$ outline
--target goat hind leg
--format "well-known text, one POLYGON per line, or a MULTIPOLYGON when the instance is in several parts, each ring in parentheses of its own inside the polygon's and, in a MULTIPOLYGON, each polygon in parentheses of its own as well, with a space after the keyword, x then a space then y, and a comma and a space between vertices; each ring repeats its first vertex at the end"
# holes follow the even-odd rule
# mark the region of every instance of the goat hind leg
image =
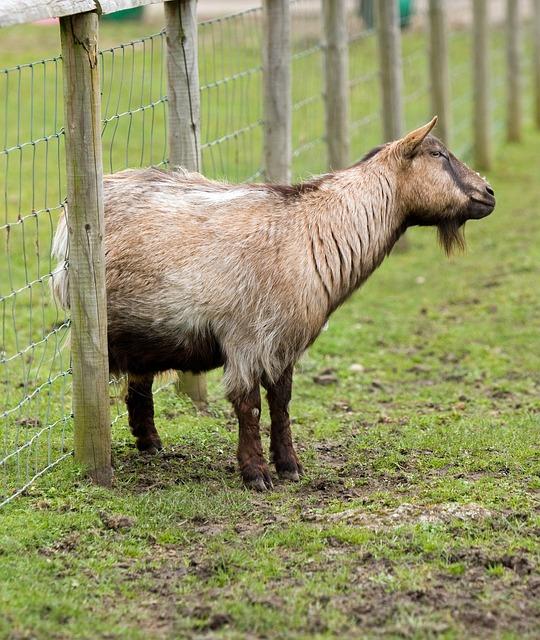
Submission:
POLYGON ((281 479, 297 481, 304 472, 293 445, 289 414, 288 409, 292 391, 293 365, 286 369, 278 380, 274 383, 263 381, 266 390, 271 419, 271 437, 270 444, 271 458, 281 479))
POLYGON ((260 491, 272 490, 273 486, 268 466, 264 458, 260 436, 259 423, 261 403, 259 386, 258 382, 250 392, 242 396, 228 396, 235 409, 239 424, 238 462, 244 483, 250 488, 260 491))
POLYGON ((146 453, 153 454, 162 449, 162 444, 154 423, 154 408, 152 392, 153 375, 141 376, 136 376, 128 375, 128 388, 125 400, 127 406, 129 423, 132 433, 136 440, 136 444, 139 451, 146 453))

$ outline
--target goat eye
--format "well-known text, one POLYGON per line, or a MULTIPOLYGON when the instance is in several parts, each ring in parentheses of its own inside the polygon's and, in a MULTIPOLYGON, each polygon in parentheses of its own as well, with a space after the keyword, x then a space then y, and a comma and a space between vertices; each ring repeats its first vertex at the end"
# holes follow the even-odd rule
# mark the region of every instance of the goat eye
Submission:
POLYGON ((437 151, 431 151, 430 154, 433 157, 440 157, 442 155, 441 152, 437 151))

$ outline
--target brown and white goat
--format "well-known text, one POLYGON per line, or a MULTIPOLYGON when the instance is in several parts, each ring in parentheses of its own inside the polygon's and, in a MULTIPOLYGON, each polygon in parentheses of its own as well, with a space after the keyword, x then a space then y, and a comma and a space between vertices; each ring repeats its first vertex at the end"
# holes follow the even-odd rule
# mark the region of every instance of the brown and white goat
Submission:
MULTIPOLYGON (((294 363, 319 334, 331 313, 372 274, 407 228, 414 225, 438 226, 440 240, 447 252, 463 244, 462 225, 469 219, 484 218, 495 206, 494 194, 487 182, 452 155, 442 143, 429 134, 437 119, 429 124, 371 152, 358 165, 293 186, 266 184, 232 185, 209 180, 196 173, 150 169, 123 171, 105 178, 105 235, 109 358, 111 372, 128 372, 127 405, 130 425, 140 451, 154 452, 162 447, 155 425, 151 388, 154 374, 171 369, 200 373, 223 365, 225 388, 239 420, 238 462, 245 484, 259 490, 272 489, 272 478, 263 454, 259 432, 260 384, 266 389, 271 418, 270 454, 280 477, 297 481, 303 470, 293 447, 288 411, 294 363)), ((64 307, 69 305, 67 283, 67 227, 65 218, 57 229, 54 252, 61 262, 53 277, 54 292, 64 307)))

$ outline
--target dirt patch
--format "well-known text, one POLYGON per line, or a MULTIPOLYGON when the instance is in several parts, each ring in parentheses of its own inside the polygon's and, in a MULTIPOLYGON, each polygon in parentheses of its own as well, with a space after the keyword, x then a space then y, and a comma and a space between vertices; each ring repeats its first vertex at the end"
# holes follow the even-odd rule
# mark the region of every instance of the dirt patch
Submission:
POLYGON ((493 513, 480 505, 474 503, 464 504, 448 503, 428 506, 404 503, 393 509, 387 509, 374 513, 367 511, 365 507, 353 508, 337 513, 325 514, 314 514, 314 520, 322 522, 352 524, 378 530, 386 530, 409 524, 447 524, 454 520, 466 521, 481 521, 492 517, 493 513))
MULTIPOLYGON (((313 594, 305 612, 303 634, 335 634, 335 628, 329 626, 332 612, 339 611, 345 621, 338 634, 342 637, 355 637, 361 632, 367 636, 393 636, 407 638, 437 635, 451 629, 465 637, 487 638, 510 631, 521 636, 534 635, 540 628, 540 609, 537 596, 540 592, 540 579, 525 552, 506 557, 490 557, 480 549, 458 550, 448 560, 465 564, 463 575, 453 575, 445 571, 431 572, 417 588, 399 588, 399 573, 404 566, 415 567, 405 560, 397 562, 368 553, 358 555, 345 547, 330 547, 322 557, 314 557, 301 571, 313 581, 320 574, 321 593, 313 594), (349 564, 349 582, 340 588, 324 591, 325 577, 342 569, 344 558, 349 564), (491 577, 486 569, 500 563, 511 572, 502 579, 491 577)), ((297 576, 301 566, 297 551, 278 550, 289 567, 280 577, 266 580, 264 594, 252 594, 248 586, 234 580, 216 588, 213 577, 224 568, 203 544, 186 554, 177 547, 156 548, 152 568, 126 572, 124 577, 130 581, 140 579, 149 591, 142 590, 137 625, 158 637, 213 638, 215 632, 226 633, 235 631, 235 606, 239 601, 282 612, 295 608, 288 602, 305 587, 297 576), (180 585, 191 575, 197 577, 197 587, 184 593, 180 585)), ((251 638, 273 638, 272 633, 252 634, 251 638)))
MULTIPOLYGON (((540 593, 540 577, 534 574, 534 568, 525 552, 518 552, 512 557, 490 557, 479 548, 462 552, 457 551, 454 557, 464 564, 464 574, 457 575, 444 571, 434 571, 426 575, 416 588, 400 588, 399 576, 404 567, 414 570, 414 564, 404 558, 398 562, 376 557, 370 553, 360 555, 350 579, 350 587, 330 597, 322 596, 322 606, 337 609, 352 621, 348 632, 354 634, 354 629, 361 629, 367 635, 389 637, 430 637, 458 627, 458 637, 486 638, 510 630, 514 633, 535 637, 535 631, 540 631, 540 605, 534 594, 540 593), (485 570, 500 563, 511 570, 502 578, 494 578, 485 570), (481 558, 481 565, 476 564, 476 558, 481 558)), ((327 562, 331 565, 335 554, 329 554, 327 562)))
POLYGON ((134 526, 135 522, 136 522, 134 518, 125 515, 119 514, 109 514, 102 511, 98 514, 105 528, 117 531, 127 530, 134 526))
MULTIPOLYGON (((472 567, 482 567, 487 569, 499 566, 509 569, 518 575, 524 576, 535 574, 536 568, 529 557, 527 552, 523 550, 518 550, 512 554, 504 554, 500 555, 494 554, 490 554, 485 550, 478 548, 470 548, 468 549, 461 549, 451 553, 448 558, 449 562, 463 562, 472 567)), ((540 577, 536 576, 538 580, 540 586, 540 577)))
POLYGON ((324 386, 335 384, 338 382, 338 378, 336 374, 335 369, 327 368, 322 371, 318 374, 313 377, 313 383, 324 386))
POLYGON ((39 553, 45 556, 54 556, 58 554, 69 554, 75 552, 80 542, 81 536, 80 532, 74 531, 64 536, 50 545, 39 550, 39 553))

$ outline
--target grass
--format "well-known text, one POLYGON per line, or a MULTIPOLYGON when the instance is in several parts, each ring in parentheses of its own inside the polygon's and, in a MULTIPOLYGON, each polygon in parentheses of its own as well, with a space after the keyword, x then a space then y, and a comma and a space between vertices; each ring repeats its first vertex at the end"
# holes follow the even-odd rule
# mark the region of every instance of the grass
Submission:
MULTIPOLYGON (((124 420, 114 426, 115 485, 111 492, 89 485, 69 460, 0 511, 0 638, 288 637, 537 637, 540 633, 539 581, 540 413, 537 339, 540 328, 540 308, 537 295, 540 225, 538 169, 540 134, 527 128, 524 145, 505 146, 490 177, 499 201, 494 216, 468 227, 469 253, 446 261, 436 246, 432 231, 413 231, 411 252, 393 255, 363 288, 331 318, 330 326, 297 367, 292 410, 295 436, 307 476, 297 485, 276 482, 276 492, 261 497, 242 489, 235 466, 236 426, 230 407, 221 397, 218 374, 210 375, 210 411, 203 416, 169 390, 157 395, 157 424, 165 444, 165 453, 151 460, 137 456, 124 420), (337 381, 329 386, 315 385, 313 377, 330 368, 337 381)), ((6 168, 4 250, 12 276, 0 275, 0 296, 47 272, 50 238, 62 192, 62 138, 50 143, 49 172, 45 171, 45 157, 22 151, 23 162, 6 168), (17 225, 17 215, 48 207, 54 208, 17 225)), ((320 99, 301 104, 319 87, 319 53, 295 58, 295 139, 297 175, 324 169, 320 99)), ((160 76, 159 36, 152 59, 149 43, 106 54, 109 115, 140 104, 126 90, 133 78, 141 102, 160 96, 159 84, 148 85, 148 64, 160 76)), ((63 318, 48 301, 45 283, 3 306, 0 352, 13 353, 63 318)), ((205 141, 258 119, 259 74, 256 70, 235 84, 204 91, 203 114, 212 114, 205 141)), ((162 114, 145 124, 124 115, 114 136, 113 120, 104 139, 109 168, 164 160, 162 114), (148 146, 153 121, 156 145, 148 146)), ((239 38, 226 25, 202 42, 201 71, 203 84, 258 65, 256 22, 243 25, 247 44, 242 55, 226 45, 239 38)), ((3 403, 8 407, 41 380, 68 366, 68 353, 53 341, 54 353, 36 348, 2 370, 3 403)), ((4 423, 1 442, 5 452, 69 409, 69 378, 61 378, 56 392, 45 393, 4 423)), ((209 173, 243 179, 258 169, 261 130, 255 127, 244 147, 238 141, 208 150, 209 173)), ((57 30, 34 26, 7 30, 2 66, 10 66, 58 52, 57 30)), ((429 115, 426 91, 417 92, 426 76, 423 35, 414 33, 405 36, 408 126, 414 126, 429 115)), ((454 68, 465 74, 456 81, 455 124, 468 120, 468 35, 458 32, 451 39, 454 68)), ((8 92, 6 136, 31 138, 29 80, 22 80, 20 97, 8 92), (23 115, 17 135, 17 114, 23 115)), ((351 96, 354 121, 377 109, 376 79, 355 84, 351 96)), ((353 45, 351 78, 367 76, 374 71, 374 42, 368 38, 353 45)), ((379 140, 377 122, 352 130, 352 152, 356 157, 379 140)), ((38 462, 70 448, 70 424, 61 435, 47 432, 38 462)), ((104 27, 103 47, 146 34, 148 27, 104 27)), ((31 459, 18 459, 19 473, 1 477, 0 494, 20 482, 31 459)), ((470 133, 457 125, 456 146, 466 148, 470 133)), ((54 130, 54 108, 45 113, 47 130, 54 130)))
POLYGON ((411 252, 392 256, 357 295, 332 317, 330 326, 298 366, 292 409, 295 436, 307 473, 299 485, 278 483, 274 493, 262 496, 242 489, 235 466, 235 423, 230 409, 221 397, 217 375, 211 376, 209 414, 201 416, 183 399, 167 393, 157 396, 157 425, 165 440, 165 453, 152 459, 138 457, 124 425, 117 428, 114 451, 115 483, 112 492, 89 485, 71 464, 64 465, 30 488, 27 495, 4 508, 0 522, 1 577, 0 638, 287 637, 537 637, 540 630, 538 589, 540 460, 538 450, 540 401, 537 351, 533 347, 540 328, 540 306, 535 292, 540 234, 538 167, 540 135, 528 129, 525 145, 507 146, 490 178, 499 199, 495 214, 486 220, 468 225, 469 253, 446 261, 429 231, 413 233, 411 252), (316 385, 311 378, 330 367, 338 382, 328 386, 316 385))

